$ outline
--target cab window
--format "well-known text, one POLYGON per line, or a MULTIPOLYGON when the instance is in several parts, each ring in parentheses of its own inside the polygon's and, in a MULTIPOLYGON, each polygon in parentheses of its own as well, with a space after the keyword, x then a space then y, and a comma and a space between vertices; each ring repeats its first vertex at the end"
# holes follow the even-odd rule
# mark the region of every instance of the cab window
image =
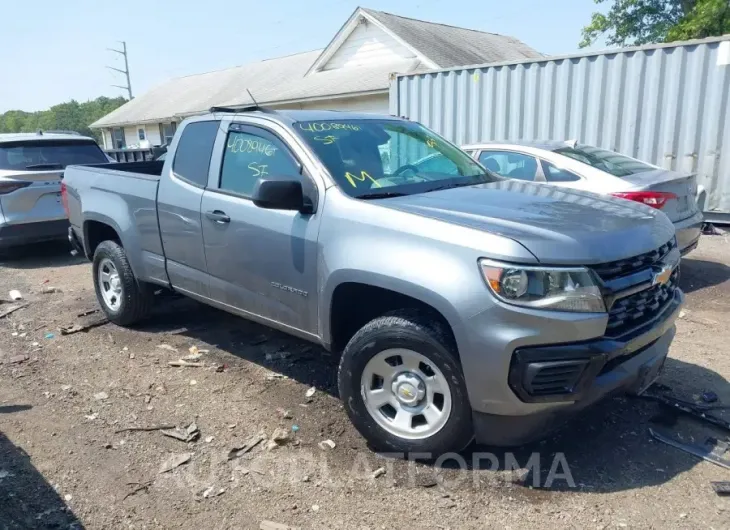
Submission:
POLYGON ((175 175, 199 187, 205 187, 208 179, 208 172, 213 149, 220 121, 201 121, 190 123, 186 125, 178 142, 173 161, 172 170, 175 175))
POLYGON ((261 129, 251 128, 239 131, 232 130, 228 132, 221 171, 219 188, 249 198, 252 194, 255 183, 259 177, 270 176, 299 176, 299 166, 288 150, 276 136, 261 129))

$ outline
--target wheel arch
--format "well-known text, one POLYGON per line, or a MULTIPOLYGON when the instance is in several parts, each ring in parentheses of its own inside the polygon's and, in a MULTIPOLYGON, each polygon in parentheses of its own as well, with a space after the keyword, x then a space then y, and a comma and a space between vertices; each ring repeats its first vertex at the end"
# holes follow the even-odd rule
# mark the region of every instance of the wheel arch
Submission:
POLYGON ((392 310, 412 308, 419 309, 442 321, 456 345, 456 338, 462 329, 456 308, 443 296, 425 286, 376 274, 366 274, 356 271, 341 271, 333 273, 323 298, 320 324, 324 345, 334 351, 340 351, 363 324, 392 310))

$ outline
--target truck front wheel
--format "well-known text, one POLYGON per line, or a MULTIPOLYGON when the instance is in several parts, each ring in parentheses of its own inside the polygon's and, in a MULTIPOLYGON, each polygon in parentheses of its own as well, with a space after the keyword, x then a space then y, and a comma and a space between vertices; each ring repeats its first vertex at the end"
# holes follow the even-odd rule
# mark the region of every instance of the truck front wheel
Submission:
POLYGON ((453 344, 439 321, 417 311, 410 310, 394 312, 372 320, 354 335, 343 352, 338 373, 339 392, 351 421, 375 450, 404 453, 414 452, 429 453, 435 458, 447 451, 461 450, 470 442, 473 436, 470 407, 463 375, 453 344))
POLYGON ((125 326, 130 325, 146 316, 151 307, 153 294, 148 285, 138 282, 133 273, 123 247, 114 241, 107 240, 99 244, 94 252, 93 263, 93 275, 96 294, 99 304, 109 320, 119 325, 125 326))

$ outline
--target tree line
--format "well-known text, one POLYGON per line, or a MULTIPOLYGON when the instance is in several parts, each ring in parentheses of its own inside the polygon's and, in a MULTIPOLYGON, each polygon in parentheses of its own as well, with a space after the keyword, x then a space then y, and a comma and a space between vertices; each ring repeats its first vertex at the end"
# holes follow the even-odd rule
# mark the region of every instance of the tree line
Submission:
POLYGON ((90 129, 89 125, 127 102, 124 97, 109 98, 102 96, 95 99, 82 103, 73 100, 53 106, 49 109, 35 112, 27 112, 19 110, 11 110, 0 114, 0 133, 27 132, 35 132, 39 130, 66 130, 78 132, 86 136, 90 136, 101 142, 101 132, 97 129, 90 129))
POLYGON ((607 11, 594 13, 589 24, 583 28, 580 47, 585 47, 595 43, 598 38, 603 37, 609 46, 627 46, 705 38, 730 33, 730 0, 594 0, 596 4, 611 4, 607 11))

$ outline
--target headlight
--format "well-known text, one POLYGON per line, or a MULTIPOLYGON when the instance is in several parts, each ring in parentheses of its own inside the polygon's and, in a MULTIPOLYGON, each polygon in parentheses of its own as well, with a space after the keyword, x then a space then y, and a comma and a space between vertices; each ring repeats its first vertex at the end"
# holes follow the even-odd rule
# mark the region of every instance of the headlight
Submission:
POLYGON ((479 263, 483 276, 491 292, 499 299, 509 304, 538 309, 578 312, 605 312, 606 308, 599 288, 590 271, 584 267, 566 268, 512 265, 481 258, 479 263))

